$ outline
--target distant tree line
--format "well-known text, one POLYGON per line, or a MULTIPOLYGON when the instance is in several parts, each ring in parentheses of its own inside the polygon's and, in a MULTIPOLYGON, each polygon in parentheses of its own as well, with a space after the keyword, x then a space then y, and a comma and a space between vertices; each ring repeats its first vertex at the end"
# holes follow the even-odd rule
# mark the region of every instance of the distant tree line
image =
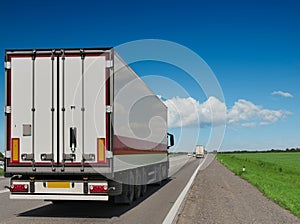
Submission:
POLYGON ((292 149, 286 148, 286 150, 284 151, 289 152, 300 152, 300 148, 290 148, 292 149))
POLYGON ((169 152, 169 154, 186 154, 188 152, 169 152))
POLYGON ((300 152, 300 148, 290 148, 292 149, 286 148, 285 150, 279 149, 263 150, 262 151, 260 150, 251 151, 245 150, 236 151, 220 152, 217 153, 268 153, 273 152, 271 153, 277 152, 275 153, 288 152, 300 152))

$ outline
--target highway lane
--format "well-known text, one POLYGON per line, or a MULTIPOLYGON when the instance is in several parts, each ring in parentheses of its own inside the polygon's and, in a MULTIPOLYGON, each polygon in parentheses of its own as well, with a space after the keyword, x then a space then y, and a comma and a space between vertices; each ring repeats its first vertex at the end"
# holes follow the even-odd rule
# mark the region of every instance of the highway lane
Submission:
POLYGON ((9 190, 5 189, 6 188, 4 187, 9 185, 9 179, 7 178, 0 177, 0 192, 4 192, 9 190))
MULTIPOLYGON (((10 200, 8 192, 0 194, 0 223, 20 223, 24 224, 29 223, 73 223, 149 223, 162 223, 172 206, 199 164, 201 160, 185 156, 172 157, 170 161, 170 176, 169 180, 164 182, 162 186, 149 186, 146 196, 134 202, 131 206, 121 205, 115 205, 111 202, 69 202, 55 205, 49 202, 30 200, 10 200)), ((0 179, 0 188, 8 183, 8 179, 0 179)))

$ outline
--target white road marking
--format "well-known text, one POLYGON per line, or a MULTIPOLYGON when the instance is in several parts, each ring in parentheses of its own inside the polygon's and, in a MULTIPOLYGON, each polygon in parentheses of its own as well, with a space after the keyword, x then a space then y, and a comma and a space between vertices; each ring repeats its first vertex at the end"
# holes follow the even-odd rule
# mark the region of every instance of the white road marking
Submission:
POLYGON ((3 190, 0 190, 0 194, 5 193, 10 191, 7 189, 3 190))
POLYGON ((173 220, 174 220, 183 201, 191 186, 199 170, 206 160, 207 156, 208 157, 207 155, 203 161, 202 161, 194 172, 189 181, 177 199, 173 205, 165 219, 164 218, 163 224, 172 224, 173 220))

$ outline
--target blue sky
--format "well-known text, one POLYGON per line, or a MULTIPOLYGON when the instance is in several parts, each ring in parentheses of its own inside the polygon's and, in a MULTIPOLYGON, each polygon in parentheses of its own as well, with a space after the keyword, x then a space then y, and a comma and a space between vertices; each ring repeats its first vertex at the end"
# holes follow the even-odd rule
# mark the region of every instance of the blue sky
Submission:
MULTIPOLYGON (((300 102, 300 2, 296 0, 226 1, 106 1, 40 1, 32 1, 1 1, 0 14, 1 23, 0 50, 4 55, 4 49, 17 48, 57 48, 80 47, 116 46, 126 42, 141 39, 162 39, 172 41, 188 47, 202 57, 214 72, 223 90, 227 110, 231 111, 236 122, 227 126, 225 135, 221 150, 263 149, 295 147, 300 147, 300 102), (261 125, 261 117, 257 118, 256 114, 265 114, 262 110, 283 112, 278 118, 266 125, 261 125), (238 121, 233 109, 238 111, 242 106, 246 106, 248 114, 244 120, 238 121), (277 94, 271 95, 275 90, 289 93, 294 97, 285 97, 277 94)), ((181 85, 200 106, 207 100, 205 95, 180 69, 157 63, 137 63, 132 67, 142 76, 157 74, 170 78, 181 85)), ((0 105, 4 106, 4 66, 0 62, 0 88, 1 94, 0 105)), ((200 131, 199 144, 206 144, 210 131, 210 127, 203 127, 200 131)), ((159 94, 163 92, 164 86, 158 85, 152 80, 148 80, 150 86, 159 94)), ((0 136, 4 136, 4 117, 1 113, 0 120, 0 136)), ((194 127, 185 127, 187 136, 191 133, 190 138, 194 138, 194 127)), ((175 90, 167 94, 167 98, 177 97, 186 98, 184 95, 178 96, 175 90)), ((189 145, 187 141, 183 150, 192 150, 194 145, 189 145)), ((3 151, 3 137, 0 137, 0 151, 3 151)), ((171 130, 178 135, 178 129, 171 130)))

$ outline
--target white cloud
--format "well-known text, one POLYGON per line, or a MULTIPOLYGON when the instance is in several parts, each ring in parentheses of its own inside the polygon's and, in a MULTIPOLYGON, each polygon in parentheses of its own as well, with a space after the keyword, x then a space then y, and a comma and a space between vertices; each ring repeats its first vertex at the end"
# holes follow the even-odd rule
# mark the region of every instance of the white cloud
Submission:
POLYGON ((262 125, 268 125, 274 123, 275 123, 281 119, 285 118, 286 116, 292 114, 288 111, 282 110, 273 110, 265 109, 249 101, 243 99, 239 99, 238 101, 234 103, 234 106, 230 109, 228 110, 227 114, 227 118, 228 124, 235 125, 239 125, 245 127, 253 127, 257 125, 257 124, 262 125))
POLYGON ((288 98, 292 98, 294 96, 292 94, 288 92, 278 91, 274 91, 270 94, 273 95, 277 95, 288 98))
POLYGON ((249 122, 247 123, 241 123, 241 126, 246 127, 255 127, 257 125, 256 122, 249 122))
POLYGON ((243 99, 239 99, 238 101, 234 103, 234 105, 227 113, 227 118, 228 124, 235 124, 241 121, 246 121, 253 117, 259 112, 260 108, 256 105, 249 101, 243 99))
POLYGON ((211 96, 202 104, 191 97, 185 98, 176 97, 169 99, 164 102, 168 108, 168 117, 169 123, 168 121, 170 127, 193 126, 197 125, 206 126, 217 126, 225 122, 226 116, 226 107, 224 103, 219 100, 215 97, 211 96))
POLYGON ((205 102, 201 103, 191 97, 185 98, 176 97, 169 99, 164 102, 168 108, 168 121, 169 127, 173 128, 187 126, 218 126, 226 123, 230 125, 246 127, 254 127, 258 125, 267 125, 278 122, 280 120, 291 114, 289 111, 281 110, 272 110, 264 108, 244 99, 238 99, 230 109, 226 109, 226 104, 215 97, 211 96, 205 102))
POLYGON ((285 115, 289 113, 288 112, 281 110, 271 110, 263 109, 259 112, 259 116, 261 117, 263 123, 265 124, 269 123, 269 124, 277 122, 277 121, 285 115))

